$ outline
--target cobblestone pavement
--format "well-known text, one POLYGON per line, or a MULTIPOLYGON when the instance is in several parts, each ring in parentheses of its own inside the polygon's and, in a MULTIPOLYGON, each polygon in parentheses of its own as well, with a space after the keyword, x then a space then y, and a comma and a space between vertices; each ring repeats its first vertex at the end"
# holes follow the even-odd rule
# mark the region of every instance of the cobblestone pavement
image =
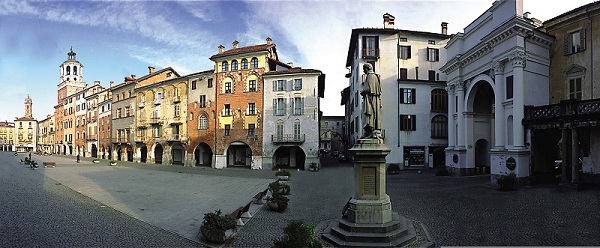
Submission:
MULTIPOLYGON (((600 189, 590 189, 579 192, 559 192, 556 185, 539 185, 528 187, 512 192, 501 192, 490 186, 489 176, 465 177, 437 177, 432 170, 423 170, 421 174, 416 171, 403 171, 398 175, 387 175, 387 192, 391 199, 393 210, 410 219, 425 224, 438 246, 600 246, 600 201, 600 189)), ((280 237, 289 220, 298 219, 314 225, 322 225, 323 221, 339 218, 344 205, 353 193, 353 171, 351 166, 343 166, 325 167, 319 172, 293 172, 290 182, 292 192, 288 208, 284 213, 271 212, 265 206, 244 226, 239 229, 230 247, 265 247, 273 244, 273 240, 280 237)), ((336 163, 327 159, 326 163, 336 163)))
POLYGON ((0 247, 199 247, 198 243, 138 220, 106 206, 101 203, 74 191, 62 184, 33 171, 28 166, 20 164, 18 158, 24 158, 22 154, 15 158, 12 153, 0 152, 0 247))

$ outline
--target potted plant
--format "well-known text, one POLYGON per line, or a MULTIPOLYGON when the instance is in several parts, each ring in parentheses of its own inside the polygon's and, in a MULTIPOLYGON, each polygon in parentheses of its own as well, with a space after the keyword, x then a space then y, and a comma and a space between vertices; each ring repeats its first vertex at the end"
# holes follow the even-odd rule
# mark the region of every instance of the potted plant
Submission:
POLYGON ((309 169, 309 170, 315 172, 319 171, 319 165, 318 167, 317 163, 313 163, 315 162, 311 163, 310 162, 309 169))
POLYGON ((289 247, 300 247, 315 248, 322 247, 322 245, 317 239, 314 234, 315 225, 309 225, 300 220, 291 220, 288 224, 284 229, 284 235, 280 239, 274 240, 274 247, 280 248, 289 247))
POLYGON ((230 229, 236 229, 236 221, 229 216, 221 215, 221 211, 220 209, 210 213, 205 213, 202 225, 200 229, 202 236, 207 242, 220 243, 225 242, 226 238, 225 232, 230 229))
POLYGON ((279 180, 283 181, 287 181, 291 175, 291 174, 288 170, 282 169, 284 170, 278 170, 275 174, 278 178, 279 180))
POLYGON ((271 210, 279 212, 283 212, 287 209, 289 199, 285 196, 281 194, 273 192, 271 196, 267 197, 267 205, 269 208, 271 210))
POLYGON ((499 189, 502 191, 511 191, 516 190, 518 184, 518 180, 515 173, 513 172, 508 173, 510 174, 500 176, 497 180, 497 184, 499 185, 499 189))
POLYGON ((399 164, 395 163, 391 163, 393 164, 389 164, 386 170, 387 174, 399 174, 400 170, 400 168, 399 164))
POLYGON ((111 159, 110 164, 112 166, 114 166, 118 163, 116 161, 112 160, 111 159))
POLYGON ((92 162, 97 164, 98 163, 101 161, 98 159, 93 159, 92 162))
POLYGON ((289 195, 290 193, 291 187, 287 184, 286 184, 282 182, 277 181, 270 183, 268 187, 270 191, 274 194, 276 193, 278 194, 285 195, 289 195))

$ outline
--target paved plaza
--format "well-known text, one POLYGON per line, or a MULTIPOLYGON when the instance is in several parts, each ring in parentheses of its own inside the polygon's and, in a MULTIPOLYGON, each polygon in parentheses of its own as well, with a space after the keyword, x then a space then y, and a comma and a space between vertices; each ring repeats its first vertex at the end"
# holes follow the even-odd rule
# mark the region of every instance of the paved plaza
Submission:
MULTIPOLYGON (((537 185, 510 192, 501 192, 489 185, 489 176, 461 177, 436 177, 432 170, 414 171, 405 170, 398 175, 387 175, 387 192, 391 198, 393 210, 414 221, 424 223, 438 246, 515 246, 519 245, 554 246, 600 246, 600 190, 594 188, 578 192, 561 192, 556 185, 537 185)), ((77 164, 72 157, 53 156, 47 157, 34 156, 35 161, 57 161, 57 168, 41 168, 30 173, 40 173, 107 206, 146 222, 195 241, 199 241, 196 235, 202 222, 203 214, 221 208, 226 214, 249 202, 256 193, 265 189, 269 183, 275 180, 274 171, 252 170, 239 168, 215 169, 119 162, 117 166, 108 166, 107 160, 95 165, 88 158, 77 164)), ((227 247, 267 247, 273 245, 273 240, 280 237, 289 220, 299 219, 313 225, 320 226, 340 216, 344 205, 353 194, 353 170, 349 164, 339 164, 334 159, 325 156, 320 172, 292 171, 289 208, 283 213, 271 212, 263 205, 252 204, 253 218, 236 231, 233 241, 227 247)))

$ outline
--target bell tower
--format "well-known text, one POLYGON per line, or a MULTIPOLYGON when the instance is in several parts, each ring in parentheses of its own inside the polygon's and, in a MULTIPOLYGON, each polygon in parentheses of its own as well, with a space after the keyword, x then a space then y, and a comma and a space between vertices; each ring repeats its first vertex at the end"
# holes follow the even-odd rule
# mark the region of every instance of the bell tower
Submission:
POLYGON ((32 100, 28 95, 26 99, 25 100, 25 113, 24 117, 31 118, 33 118, 32 113, 32 100))
POLYGON ((85 88, 87 84, 83 80, 83 66, 76 58, 76 54, 71 47, 70 51, 67 53, 68 57, 60 66, 60 82, 58 85, 58 103, 60 103, 63 98, 85 88))

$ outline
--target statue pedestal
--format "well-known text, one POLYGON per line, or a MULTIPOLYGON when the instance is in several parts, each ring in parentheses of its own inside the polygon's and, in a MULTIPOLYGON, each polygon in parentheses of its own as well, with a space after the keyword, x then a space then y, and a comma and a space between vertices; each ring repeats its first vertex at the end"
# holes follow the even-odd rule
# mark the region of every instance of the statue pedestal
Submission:
POLYGON ((347 213, 338 220, 329 225, 323 236, 326 239, 339 246, 362 247, 366 246, 389 247, 401 246, 411 242, 416 238, 416 233, 411 221, 392 211, 391 203, 389 197, 386 193, 386 168, 385 157, 391 152, 379 139, 360 139, 350 151, 354 158, 354 166, 355 188, 354 195, 348 203, 347 213))

